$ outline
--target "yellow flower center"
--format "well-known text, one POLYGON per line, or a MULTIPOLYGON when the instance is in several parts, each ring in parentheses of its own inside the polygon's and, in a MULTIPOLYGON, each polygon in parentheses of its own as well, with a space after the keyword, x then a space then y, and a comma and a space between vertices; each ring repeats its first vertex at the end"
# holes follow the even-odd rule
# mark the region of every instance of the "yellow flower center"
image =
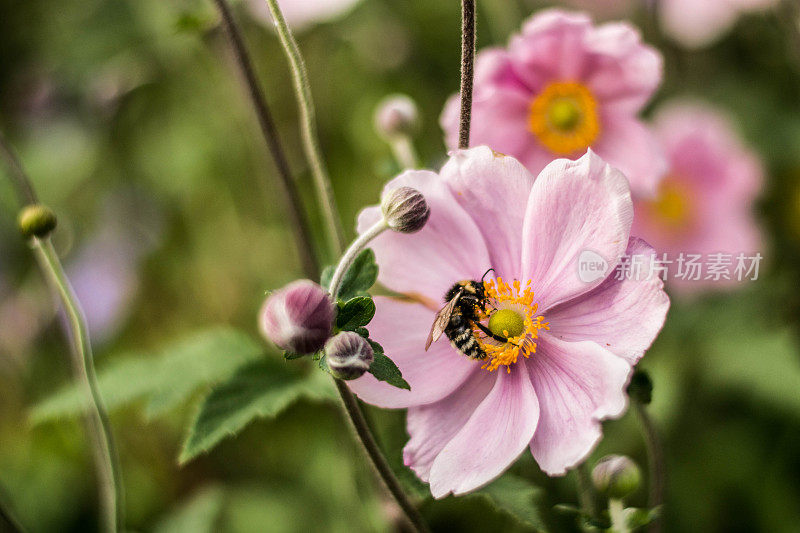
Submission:
POLYGON ((543 322, 543 316, 537 314, 538 306, 533 300, 534 294, 530 287, 530 281, 522 288, 520 281, 516 280, 510 285, 499 277, 495 280, 490 280, 484 283, 485 293, 490 305, 494 310, 489 312, 489 329, 494 336, 506 338, 505 342, 487 335, 477 326, 473 328, 479 343, 488 356, 482 368, 492 371, 496 370, 501 366, 506 366, 509 373, 511 364, 516 363, 520 355, 527 358, 536 351, 536 340, 540 329, 549 329, 549 323, 543 322))
POLYGON ((694 216, 691 191, 681 179, 672 176, 664 179, 660 186, 657 198, 647 203, 646 208, 651 217, 667 228, 675 230, 683 230, 690 224, 694 216))
POLYGON ((558 155, 570 155, 584 152, 596 139, 600 132, 600 126, 596 100, 589 89, 579 82, 552 82, 530 103, 528 122, 530 130, 547 149, 558 155))

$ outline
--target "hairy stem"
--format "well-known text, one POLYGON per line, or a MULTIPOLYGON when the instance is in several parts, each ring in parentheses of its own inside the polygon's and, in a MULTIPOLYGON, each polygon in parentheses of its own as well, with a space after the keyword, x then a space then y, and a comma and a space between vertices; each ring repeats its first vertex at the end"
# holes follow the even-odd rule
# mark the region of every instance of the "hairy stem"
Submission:
POLYGON ((310 166, 320 206, 325 220, 329 241, 332 246, 334 255, 340 254, 344 244, 343 230, 338 214, 330 180, 325 167, 321 154, 316 126, 315 113, 306 67, 297 43, 282 14, 277 0, 265 0, 275 23, 278 36, 290 66, 299 109, 302 141, 304 151, 310 166))
MULTIPOLYGON (((112 532, 121 531, 124 523, 124 496, 119 463, 109 419, 98 388, 87 325, 78 300, 72 289, 49 237, 40 238, 32 237, 31 245, 39 265, 62 304, 67 318, 66 326, 69 340, 72 365, 76 378, 84 392, 89 408, 86 415, 87 429, 92 446, 95 468, 97 472, 102 516, 102 530, 112 532)), ((0 152, 9 167, 12 180, 15 184, 21 206, 38 203, 33 185, 6 139, 0 133, 0 152)))
POLYGON ((397 502, 417 532, 425 532, 429 530, 423 518, 413 503, 409 500, 382 453, 369 428, 356 398, 344 382, 336 378, 335 382, 346 411, 359 438, 371 460, 390 492, 397 502))
MULTIPOLYGON (((648 507, 654 508, 663 504, 665 487, 665 474, 666 470, 663 451, 658 433, 645 405, 634 400, 633 405, 642 430, 648 460, 649 486, 648 507)), ((657 533, 661 531, 660 519, 656 518, 648 527, 649 533, 657 533)))
POLYGON ((460 103, 459 132, 459 149, 469 148, 473 89, 476 28, 475 0, 462 0, 462 31, 461 64, 460 103))
POLYGON ((369 242, 389 227, 383 218, 357 237, 348 248, 337 265, 331 280, 329 289, 330 293, 334 300, 337 298, 341 283, 345 275, 357 257, 364 249, 369 242))
POLYGON ((222 18, 222 23, 230 42, 239 69, 246 85, 265 142, 276 167, 282 191, 288 202, 286 202, 289 225, 294 233, 301 265, 306 276, 315 280, 319 278, 319 267, 315 256, 308 222, 302 208, 302 203, 296 183, 292 176, 288 161, 280 141, 273 118, 256 75, 241 32, 226 0, 214 0, 222 18))
POLYGON ((32 248, 39 264, 51 285, 59 297, 67 317, 71 346, 72 362, 75 375, 86 396, 90 399, 87 417, 99 479, 102 507, 104 516, 103 530, 115 532, 122 528, 122 506, 123 496, 119 465, 107 412, 100 394, 95 373, 92 352, 85 318, 49 237, 41 239, 34 237, 31 241, 32 248))

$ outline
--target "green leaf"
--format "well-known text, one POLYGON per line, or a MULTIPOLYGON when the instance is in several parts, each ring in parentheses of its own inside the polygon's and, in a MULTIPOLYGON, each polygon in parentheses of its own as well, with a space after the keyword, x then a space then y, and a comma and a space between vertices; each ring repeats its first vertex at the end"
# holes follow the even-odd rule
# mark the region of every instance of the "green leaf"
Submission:
POLYGON ((283 355, 285 360, 293 360, 308 356, 310 354, 299 354, 286 351, 284 351, 283 355))
POLYGON ((157 533, 212 533, 217 530, 225 500, 225 495, 221 487, 209 487, 200 490, 176 510, 160 520, 153 531, 157 533))
MULTIPOLYGON (((199 388, 227 378, 241 365, 263 354, 264 350, 261 344, 244 333, 225 327, 220 327, 191 334, 187 337, 172 343, 156 353, 138 353, 118 356, 98 372, 99 389, 108 410, 112 410, 144 398, 149 398, 147 416, 156 416, 182 403, 199 388)), ((32 423, 37 424, 60 418, 77 416, 83 413, 88 405, 83 391, 75 384, 70 384, 35 406, 30 415, 32 423)))
POLYGON ((653 509, 639 508, 626 508, 624 511, 625 521, 629 528, 633 530, 649 524, 659 517, 660 510, 660 506, 653 509))
MULTIPOLYGON (((370 249, 366 249, 359 254, 352 265, 344 275, 337 298, 346 301, 358 296, 365 296, 367 292, 375 283, 377 279, 378 267, 375 261, 374 252, 370 249)), ((335 268, 330 266, 325 268, 321 277, 321 285, 326 288, 330 288, 330 282, 335 268)))
POLYGON ((347 331, 352 331, 368 324, 374 316, 376 309, 375 304, 369 296, 351 298, 339 308, 336 322, 339 329, 347 331))
POLYGON ((299 374, 290 366, 277 359, 265 358, 244 366, 226 382, 216 387, 204 400, 191 426, 179 459, 182 464, 211 449, 227 437, 235 435, 255 419, 275 417, 301 397, 319 400, 334 398, 331 381, 322 374, 316 371, 306 377, 299 374))
POLYGON ((352 330, 364 338, 369 338, 369 332, 366 328, 362 327, 359 327, 352 330))
MULTIPOLYGON (((368 371, 377 379, 388 383, 393 386, 407 390, 411 389, 410 385, 403 379, 401 371, 389 357, 385 355, 381 349, 374 352, 374 360, 368 371)), ((374 348, 375 345, 380 346, 370 341, 374 348)))
POLYGON ((546 527, 540 513, 538 503, 543 495, 542 489, 513 474, 506 474, 475 494, 485 498, 498 510, 510 516, 521 523, 535 528, 540 531, 545 531, 546 527))

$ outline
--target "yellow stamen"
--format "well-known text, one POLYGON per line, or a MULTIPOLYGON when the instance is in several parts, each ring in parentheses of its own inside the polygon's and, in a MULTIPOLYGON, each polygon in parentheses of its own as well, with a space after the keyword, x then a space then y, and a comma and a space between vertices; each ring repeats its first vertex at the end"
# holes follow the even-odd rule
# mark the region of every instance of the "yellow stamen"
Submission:
POLYGON ((499 277, 495 280, 486 281, 484 285, 487 298, 492 306, 498 309, 491 315, 494 317, 501 313, 506 313, 507 317, 495 320, 497 327, 505 327, 501 335, 507 338, 507 342, 501 342, 483 334, 476 325, 474 329, 476 337, 488 357, 482 368, 492 371, 496 370, 501 366, 506 366, 508 373, 512 364, 516 363, 520 355, 527 358, 536 351, 536 341, 540 329, 549 330, 549 323, 543 322, 543 315, 536 316, 538 306, 534 301, 534 293, 529 287, 531 281, 527 282, 523 290, 518 280, 514 280, 510 286, 499 277), (509 332, 509 327, 515 329, 519 318, 522 322, 522 328, 509 332), (517 321, 510 314, 518 315, 517 321))
POLYGON ((596 139, 600 132, 600 126, 596 100, 590 90, 579 82, 552 82, 530 103, 528 122, 530 130, 547 149, 558 155, 570 155, 584 152, 596 139))
POLYGON ((657 198, 645 204, 645 208, 651 217, 667 228, 677 231, 683 230, 690 225, 694 217, 691 191, 682 180, 674 176, 669 176, 662 181, 657 198))

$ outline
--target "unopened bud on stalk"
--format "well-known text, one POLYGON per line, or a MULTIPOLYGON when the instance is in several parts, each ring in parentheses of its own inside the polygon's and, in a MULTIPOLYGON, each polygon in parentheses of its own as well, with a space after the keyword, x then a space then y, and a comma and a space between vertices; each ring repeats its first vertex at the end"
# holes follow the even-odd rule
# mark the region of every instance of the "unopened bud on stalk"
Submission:
POLYGON ((332 374, 336 377, 343 380, 351 380, 362 376, 370 367, 374 359, 374 352, 368 341, 355 332, 346 331, 340 333, 328 340, 325 346, 325 352, 327 364, 332 374))
POLYGON ((419 115, 417 107, 414 101, 406 95, 397 94, 386 97, 378 104, 375 114, 375 127, 377 132, 385 138, 390 139, 399 136, 409 136, 415 133, 419 125, 419 115))
POLYGON ((259 324, 262 334, 282 349, 298 354, 306 354, 316 352, 322 349, 332 332, 335 309, 334 304, 325 290, 319 285, 309 280, 297 280, 271 294, 266 300, 261 310, 259 324))
POLYGON ((641 474, 637 465, 629 458, 625 456, 615 455, 610 455, 601 459, 597 464, 592 472, 592 480, 597 490, 608 497, 614 499, 622 499, 636 490, 639 486, 641 479, 641 474))
POLYGON ((49 207, 39 204, 33 204, 25 207, 21 210, 18 219, 18 227, 23 236, 27 238, 36 237, 42 238, 47 236, 55 229, 57 222, 55 214, 49 207))
POLYGON ((422 229, 430 216, 430 210, 424 196, 416 189, 406 186, 402 186, 384 193, 382 198, 381 207, 385 220, 389 228, 395 231, 403 233, 414 233, 422 229))

